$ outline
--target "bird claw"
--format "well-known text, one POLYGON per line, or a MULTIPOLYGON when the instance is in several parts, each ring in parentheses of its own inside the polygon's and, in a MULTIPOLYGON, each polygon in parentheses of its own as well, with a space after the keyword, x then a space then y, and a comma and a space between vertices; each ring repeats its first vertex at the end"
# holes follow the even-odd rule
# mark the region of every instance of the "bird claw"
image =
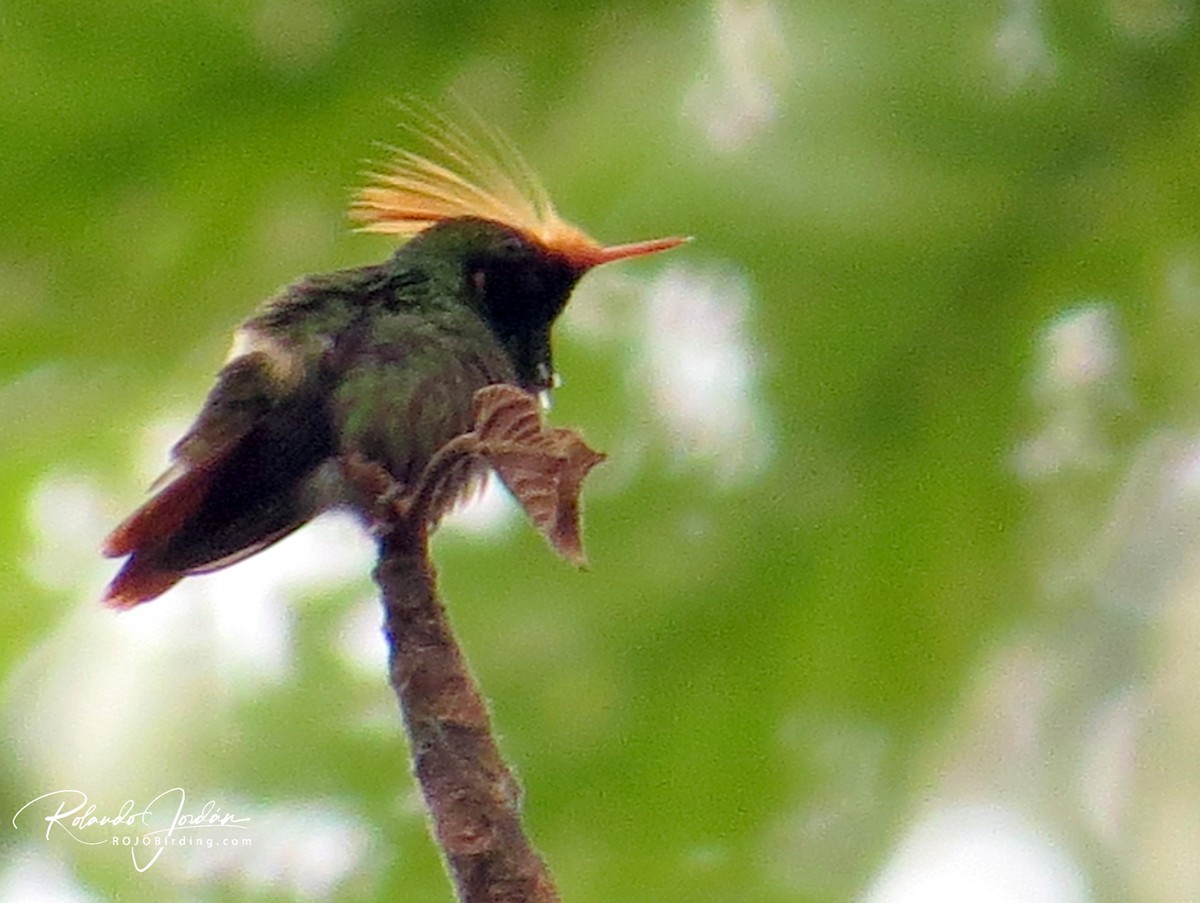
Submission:
POLYGON ((355 507, 364 519, 366 528, 372 537, 381 538, 393 533, 407 518, 412 502, 405 495, 404 486, 396 481, 382 465, 359 454, 353 454, 343 458, 341 464, 343 474, 355 507))
POLYGON ((375 497, 368 518, 367 529, 372 537, 381 538, 389 535, 408 519, 411 508, 411 499, 405 496, 402 485, 393 481, 390 487, 375 497))

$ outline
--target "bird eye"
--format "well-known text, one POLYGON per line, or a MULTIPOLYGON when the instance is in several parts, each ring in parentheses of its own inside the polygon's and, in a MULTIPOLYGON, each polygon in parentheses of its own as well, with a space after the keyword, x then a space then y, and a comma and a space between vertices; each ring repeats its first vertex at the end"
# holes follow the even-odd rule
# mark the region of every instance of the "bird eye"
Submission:
POLYGON ((487 278, 484 270, 479 269, 471 272, 471 280, 477 293, 481 295, 485 293, 487 278))

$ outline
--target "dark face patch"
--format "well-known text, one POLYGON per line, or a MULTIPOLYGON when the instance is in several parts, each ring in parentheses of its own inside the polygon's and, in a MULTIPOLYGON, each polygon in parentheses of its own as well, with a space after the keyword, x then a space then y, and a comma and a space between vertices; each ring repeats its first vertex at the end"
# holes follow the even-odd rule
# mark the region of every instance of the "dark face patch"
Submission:
POLYGON ((515 231, 498 224, 482 221, 473 225, 477 229, 464 260, 465 277, 476 307, 509 354, 523 387, 537 392, 550 387, 553 374, 550 346, 550 328, 565 305, 580 273, 570 266, 562 256, 549 251, 515 231))

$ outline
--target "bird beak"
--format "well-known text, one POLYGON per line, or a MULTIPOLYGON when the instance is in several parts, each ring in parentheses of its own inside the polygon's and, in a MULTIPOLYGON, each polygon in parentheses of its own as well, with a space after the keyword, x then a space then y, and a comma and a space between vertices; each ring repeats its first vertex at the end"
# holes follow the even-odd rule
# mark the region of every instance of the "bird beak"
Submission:
POLYGON ((634 257, 642 256, 672 249, 690 241, 691 237, 670 237, 618 245, 608 246, 591 245, 571 249, 566 255, 572 264, 582 272, 599 265, 634 257))

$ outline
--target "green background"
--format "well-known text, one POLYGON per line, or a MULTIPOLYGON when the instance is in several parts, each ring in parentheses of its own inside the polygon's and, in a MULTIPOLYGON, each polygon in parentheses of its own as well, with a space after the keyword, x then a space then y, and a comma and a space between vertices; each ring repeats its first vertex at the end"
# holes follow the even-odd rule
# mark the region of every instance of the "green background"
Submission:
POLYGON ((1054 859, 1067 888, 1046 900, 1195 898, 1200 805, 1194 563, 1199 535, 1194 467, 1200 371, 1200 29, 1192 5, 1161 0, 1099 4, 792 2, 651 3, 139 2, 7 1, 0 8, 0 670, 5 677, 0 820, 46 791, 77 786, 105 811, 174 785, 250 817, 254 846, 230 860, 201 849, 136 874, 124 851, 86 847, 25 821, 0 832, 0 888, 64 887, 88 900, 450 899, 412 789, 384 672, 354 671, 338 653, 348 607, 370 599, 369 556, 288 585, 282 671, 256 683, 229 666, 211 609, 171 594, 153 604, 169 614, 112 615, 95 601, 112 570, 92 549, 140 495, 219 365, 230 331, 261 299, 300 274, 378 261, 391 244, 350 231, 344 208, 381 143, 404 140, 393 99, 461 97, 516 141, 568 217, 605 241, 691 233, 691 246, 586 279, 557 335, 554 424, 577 427, 611 458, 586 489, 589 572, 574 572, 518 521, 489 539, 445 531, 436 544, 445 597, 526 793, 527 824, 569 901, 891 900, 879 876, 923 819, 961 804, 1017 820, 1012 835, 991 823, 993 847, 1017 834, 1054 859), (650 296, 678 284, 731 356, 692 387, 714 436, 682 436, 654 393, 653 348, 707 332, 693 323, 646 317, 650 296), (279 812, 295 814, 290 841, 270 837, 279 812))

